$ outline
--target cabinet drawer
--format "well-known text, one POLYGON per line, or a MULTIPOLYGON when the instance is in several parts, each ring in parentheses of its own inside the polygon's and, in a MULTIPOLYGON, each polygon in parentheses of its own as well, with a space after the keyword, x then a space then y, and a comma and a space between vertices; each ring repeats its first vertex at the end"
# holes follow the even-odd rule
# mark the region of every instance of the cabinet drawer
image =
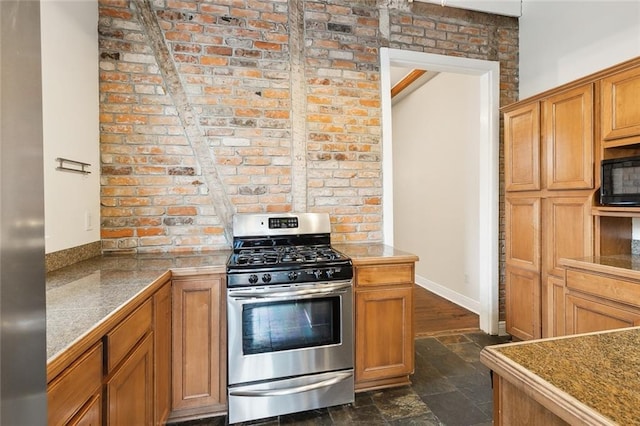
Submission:
POLYGON ((47 394, 48 404, 48 425, 57 425, 66 424, 94 395, 100 391, 102 383, 102 344, 99 343, 83 355, 62 373, 49 383, 47 394))
POLYGON ((148 300, 125 319, 115 328, 105 336, 107 344, 107 358, 108 372, 110 373, 124 358, 133 348, 138 341, 151 329, 152 321, 152 301, 148 300))
POLYGON ((640 283, 637 283, 629 281, 571 270, 567 270, 567 276, 566 284, 568 288, 580 291, 607 299, 624 303, 635 306, 640 307, 640 283))
POLYGON ((363 287, 404 284, 414 284, 414 264, 390 264, 388 265, 365 266, 356 268, 356 286, 363 287))

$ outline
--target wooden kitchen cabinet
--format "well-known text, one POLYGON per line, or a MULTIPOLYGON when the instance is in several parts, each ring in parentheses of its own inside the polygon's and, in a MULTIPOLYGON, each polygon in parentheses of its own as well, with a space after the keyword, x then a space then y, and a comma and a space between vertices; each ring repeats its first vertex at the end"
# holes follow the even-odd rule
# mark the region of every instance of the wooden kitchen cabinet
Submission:
POLYGON ((505 108, 505 192, 506 331, 519 339, 530 339, 555 335, 560 321, 556 310, 564 305, 556 300, 565 273, 558 263, 560 257, 583 257, 593 254, 594 221, 591 212, 595 184, 594 161, 594 82, 589 82, 558 90, 505 108))
POLYGON ((113 313, 107 320, 99 324, 82 339, 71 346, 53 362, 48 364, 48 425, 140 425, 165 424, 169 410, 168 401, 170 377, 171 287, 168 273, 163 283, 162 278, 137 298, 113 313))
POLYGON ((640 65, 636 67, 622 71, 606 77, 601 80, 601 99, 602 111, 601 115, 603 144, 605 148, 640 143, 640 98, 640 65))
POLYGON ((594 188, 594 146, 593 103, 594 93, 593 84, 589 83, 557 94, 544 99, 542 117, 542 144, 544 157, 543 166, 545 178, 544 186, 550 190, 589 189, 594 188))
POLYGON ((154 377, 153 338, 152 323, 153 317, 153 300, 149 299, 132 313, 105 336, 107 376, 105 381, 106 397, 106 412, 107 424, 112 425, 132 424, 143 425, 151 425, 154 421, 154 377))
POLYGON ((356 391, 361 391, 410 384, 409 376, 414 370, 413 289, 415 275, 413 262, 406 263, 354 266, 355 288, 355 385, 356 391))
POLYGON ((520 194, 507 196, 505 202, 505 221, 506 265, 505 286, 506 332, 521 339, 531 339, 540 337, 541 307, 541 276, 540 257, 541 247, 540 239, 541 231, 541 199, 537 197, 522 196, 520 194))
POLYGON ((48 425, 53 426, 71 424, 88 424, 101 425, 101 422, 94 423, 89 421, 95 418, 97 412, 99 421, 100 417, 102 382, 102 343, 98 343, 81 356, 48 384, 47 396, 48 404, 48 425))
POLYGON ((171 419, 194 417, 222 413, 226 411, 226 304, 224 275, 219 274, 174 277, 172 292, 173 305, 172 330, 172 410, 171 419))
POLYGON ((538 102, 534 102, 504 113, 505 143, 504 147, 505 165, 505 191, 531 191, 540 189, 540 107, 538 102))
POLYGON ((640 281, 610 274, 606 274, 569 267, 566 271, 566 282, 567 292, 565 298, 566 330, 567 334, 581 333, 607 330, 640 325, 640 281))
POLYGON ((154 421, 153 348, 153 332, 149 331, 123 361, 106 382, 107 407, 106 412, 108 425, 152 425, 154 421))

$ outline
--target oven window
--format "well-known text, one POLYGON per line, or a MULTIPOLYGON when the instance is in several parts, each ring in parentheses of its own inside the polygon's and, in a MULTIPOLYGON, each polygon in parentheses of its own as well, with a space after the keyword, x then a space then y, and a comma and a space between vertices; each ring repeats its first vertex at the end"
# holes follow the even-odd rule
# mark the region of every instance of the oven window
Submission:
POLYGON ((248 304, 243 305, 242 320, 243 354, 247 355, 327 345, 340 343, 340 297, 320 298, 248 304))

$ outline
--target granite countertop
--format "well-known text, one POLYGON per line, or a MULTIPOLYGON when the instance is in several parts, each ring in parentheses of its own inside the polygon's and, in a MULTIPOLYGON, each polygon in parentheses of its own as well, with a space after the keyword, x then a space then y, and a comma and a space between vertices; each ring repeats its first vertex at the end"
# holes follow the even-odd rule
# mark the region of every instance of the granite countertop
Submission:
MULTIPOLYGON (((173 276, 179 276, 208 273, 225 273, 226 263, 231 250, 221 250, 198 254, 179 254, 175 253, 159 254, 103 255, 62 268, 48 273, 46 279, 47 357, 49 362, 58 356, 92 329, 104 322, 116 311, 131 301, 153 284, 160 280, 166 280, 173 276)), ((334 247, 353 259, 354 264, 387 263, 402 261, 417 261, 418 257, 382 244, 342 244, 334 247)))
POLYGON ((46 279, 47 358, 50 361, 96 326, 104 321, 115 311, 126 304, 156 281, 170 272, 174 275, 194 273, 216 273, 223 272, 229 251, 210 252, 212 253, 183 255, 175 254, 103 255, 48 273, 46 279))
POLYGON ((523 387, 528 395, 569 423, 586 421, 591 424, 639 424, 640 414, 640 327, 498 345, 484 348, 481 354, 482 362, 506 380, 517 386, 523 387))
POLYGON ((404 251, 399 250, 391 246, 382 244, 360 243, 355 244, 332 244, 333 248, 352 258, 354 265, 371 264, 406 262, 415 262, 419 260, 418 256, 404 251))

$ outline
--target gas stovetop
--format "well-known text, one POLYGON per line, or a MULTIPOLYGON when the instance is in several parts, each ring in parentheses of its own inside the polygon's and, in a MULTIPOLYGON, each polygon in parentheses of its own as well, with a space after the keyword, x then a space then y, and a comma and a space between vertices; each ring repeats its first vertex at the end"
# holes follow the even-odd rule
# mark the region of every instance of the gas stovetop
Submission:
POLYGON ((352 263, 348 257, 332 248, 330 244, 330 224, 328 215, 309 213, 302 214, 256 215, 234 215, 233 233, 234 237, 234 250, 227 263, 227 282, 229 287, 266 285, 343 280, 349 280, 353 277, 352 263))

